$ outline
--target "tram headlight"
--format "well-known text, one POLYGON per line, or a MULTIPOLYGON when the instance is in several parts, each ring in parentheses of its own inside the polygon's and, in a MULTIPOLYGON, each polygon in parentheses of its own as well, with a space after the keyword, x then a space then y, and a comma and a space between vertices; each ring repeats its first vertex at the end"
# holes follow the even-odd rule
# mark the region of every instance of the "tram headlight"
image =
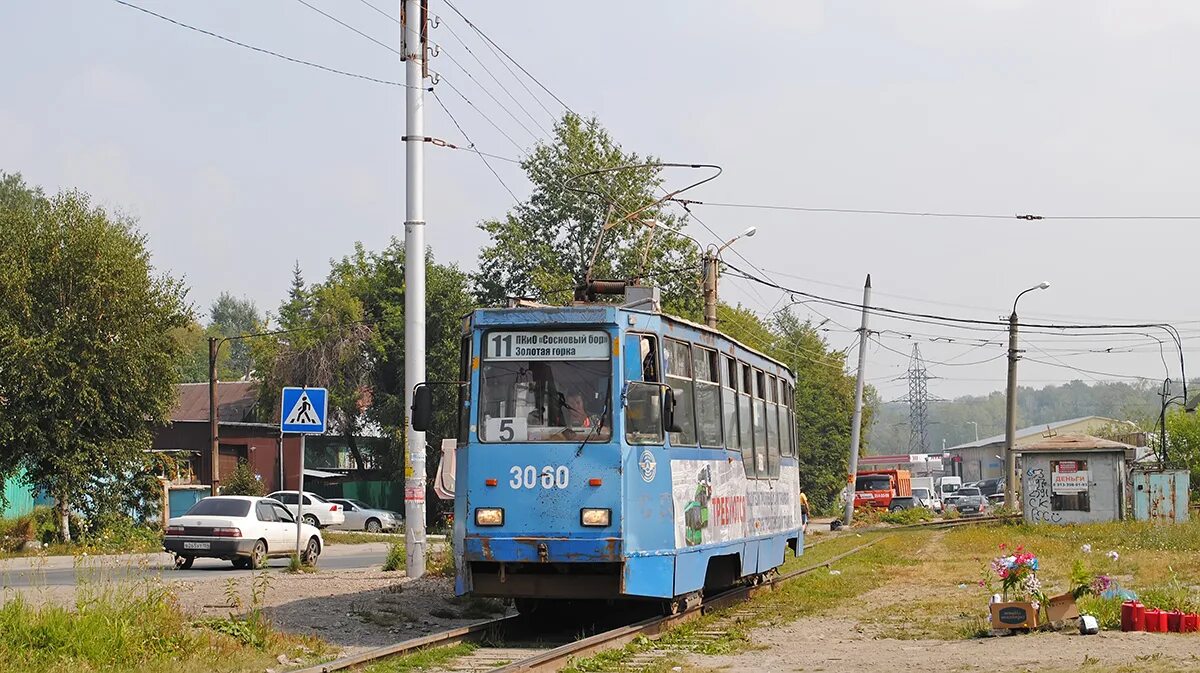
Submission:
POLYGON ((600 527, 605 527, 610 525, 611 519, 611 510, 606 508, 583 508, 581 511, 581 525, 585 526, 600 527))
POLYGON ((477 508, 475 511, 475 523, 479 526, 501 526, 504 522, 504 510, 501 508, 477 508))

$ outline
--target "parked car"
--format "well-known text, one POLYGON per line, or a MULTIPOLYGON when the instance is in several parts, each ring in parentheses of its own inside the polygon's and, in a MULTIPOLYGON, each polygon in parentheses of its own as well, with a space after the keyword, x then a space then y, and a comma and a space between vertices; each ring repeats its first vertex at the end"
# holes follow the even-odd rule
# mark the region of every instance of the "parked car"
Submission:
POLYGON ((956 492, 953 506, 961 515, 981 515, 987 512, 988 506, 987 498, 981 494, 978 488, 974 487, 964 487, 956 492))
MULTIPOLYGON (((197 557, 231 560, 235 568, 260 568, 270 558, 291 556, 295 551, 297 538, 295 517, 283 504, 273 499, 247 496, 210 496, 200 500, 182 516, 170 518, 164 537, 164 548, 175 555, 175 567, 182 569, 190 568, 197 557)), ((301 561, 314 566, 323 548, 323 539, 317 527, 302 524, 300 534, 303 545, 301 561)))
POLYGON ((1005 500, 1005 495, 1002 489, 1000 492, 987 496, 990 507, 995 508, 1004 506, 1005 500))
POLYGON ((344 523, 336 527, 352 530, 363 530, 374 533, 398 529, 402 522, 402 517, 394 512, 373 507, 359 500, 343 498, 334 498, 329 501, 342 506, 345 519, 344 523))
POLYGON ((928 509, 934 512, 941 512, 943 508, 942 502, 926 488, 919 488, 913 487, 913 497, 918 506, 928 509))
MULTIPOLYGON (((304 523, 321 528, 344 524, 345 518, 341 505, 329 501, 311 492, 304 492, 303 519, 304 523)), ((293 490, 277 491, 266 496, 284 504, 295 517, 298 511, 298 504, 297 492, 293 490)))
POLYGON ((983 495, 989 497, 997 493, 1001 493, 1004 491, 1005 483, 1004 478, 993 478, 984 480, 978 483, 977 486, 983 495))

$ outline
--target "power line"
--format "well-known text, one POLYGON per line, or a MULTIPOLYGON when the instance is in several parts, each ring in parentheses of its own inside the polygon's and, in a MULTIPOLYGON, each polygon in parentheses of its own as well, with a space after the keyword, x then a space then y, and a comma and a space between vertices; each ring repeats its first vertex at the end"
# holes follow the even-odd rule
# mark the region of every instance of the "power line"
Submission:
POLYGON ((444 83, 461 98, 491 125, 496 130, 502 135, 522 154, 527 154, 526 150, 522 147, 506 132, 487 115, 481 110, 444 76, 438 73, 442 83, 444 83))
POLYGON ((578 116, 566 103, 543 84, 493 40, 488 36, 476 25, 472 22, 448 0, 443 0, 460 18, 489 44, 496 49, 515 65, 528 77, 544 91, 557 101, 561 106, 569 112, 578 116))
POLYGON ((296 0, 296 1, 357 34, 397 55, 402 53, 393 47, 378 40, 324 11, 309 3, 305 0, 296 0))
POLYGON ((1029 214, 1007 214, 956 212, 918 211, 869 209, 817 207, 745 203, 715 202, 684 199, 688 204, 735 208, 818 213, 831 213, 904 216, 942 218, 977 219, 1013 219, 1034 221, 1043 220, 1120 220, 1124 221, 1143 220, 1173 220, 1182 221, 1200 220, 1200 215, 1051 215, 1029 214))
POLYGON ((433 94, 434 99, 444 111, 469 144, 469 149, 475 151, 488 169, 510 195, 515 202, 520 202, 515 194, 507 185, 487 160, 483 154, 474 149, 474 145, 465 131, 443 102, 435 91, 433 94))
POLYGON ((443 47, 440 51, 457 67, 482 91, 490 98, 507 114, 532 138, 537 142, 538 136, 531 131, 523 122, 488 89, 481 84, 450 52, 443 47))
POLYGON ((459 43, 484 70, 491 78, 508 96, 533 123, 539 127, 545 135, 551 134, 525 107, 497 77, 492 72, 475 53, 450 25, 446 22, 445 27, 459 43))
MULTIPOLYGON (((112 0, 116 3, 141 12, 180 27, 212 37, 233 45, 278 58, 289 62, 348 77, 385 85, 406 88, 410 88, 409 85, 399 82, 381 79, 338 69, 301 59, 292 57, 267 49, 242 42, 211 31, 194 26, 171 18, 124 0, 112 0)), ((423 87, 412 87, 432 91, 423 87)))

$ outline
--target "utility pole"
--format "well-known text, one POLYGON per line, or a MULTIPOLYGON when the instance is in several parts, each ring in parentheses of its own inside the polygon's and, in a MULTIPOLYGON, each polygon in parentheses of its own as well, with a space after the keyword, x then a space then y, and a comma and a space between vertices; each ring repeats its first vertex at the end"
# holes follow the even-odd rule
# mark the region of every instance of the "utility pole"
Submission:
POLYGON ((217 356, 220 342, 217 337, 209 337, 209 412, 211 483, 211 496, 219 495, 219 454, 217 374, 217 356))
POLYGON ((1020 509, 1020 505, 1016 499, 1016 483, 1017 479, 1015 450, 1016 418, 1016 396, 1017 392, 1016 375, 1017 360, 1019 356, 1017 302, 1025 293, 1035 290, 1043 290, 1050 287, 1049 282, 1043 282, 1019 293, 1014 300, 1013 308, 1009 318, 1009 340, 1006 403, 1005 478, 1005 506, 1020 509))
POLYGON ((426 467, 425 433, 413 430, 411 415, 416 385, 425 381, 425 350, 426 342, 424 230, 423 201, 424 174, 423 157, 423 81, 425 73, 427 14, 427 0, 401 0, 401 52, 406 68, 406 130, 404 138, 406 152, 405 284, 405 395, 408 418, 406 425, 407 458, 405 469, 406 574, 411 578, 421 577, 425 571, 425 501, 426 467))
POLYGON ((705 323, 708 327, 716 329, 718 325, 717 313, 718 297, 718 283, 719 263, 717 254, 710 248, 704 252, 703 261, 703 290, 705 323))
POLYGON ((859 351, 855 393, 855 403, 852 421, 850 450, 849 454, 848 479, 845 510, 843 523, 847 526, 851 524, 854 507, 855 479, 857 470, 858 452, 860 443, 867 346, 869 336, 868 323, 871 289, 871 281, 869 273, 865 280, 862 305, 861 325, 859 331, 859 351))

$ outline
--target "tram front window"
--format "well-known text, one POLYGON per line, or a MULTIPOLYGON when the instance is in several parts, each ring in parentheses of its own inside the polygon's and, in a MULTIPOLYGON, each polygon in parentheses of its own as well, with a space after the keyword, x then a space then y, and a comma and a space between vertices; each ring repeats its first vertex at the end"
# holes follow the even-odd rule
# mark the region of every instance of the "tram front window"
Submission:
POLYGON ((596 331, 547 332, 493 332, 484 336, 484 356, 481 366, 479 437, 486 442, 509 442, 604 441, 610 439, 612 410, 611 349, 608 333, 596 331))

